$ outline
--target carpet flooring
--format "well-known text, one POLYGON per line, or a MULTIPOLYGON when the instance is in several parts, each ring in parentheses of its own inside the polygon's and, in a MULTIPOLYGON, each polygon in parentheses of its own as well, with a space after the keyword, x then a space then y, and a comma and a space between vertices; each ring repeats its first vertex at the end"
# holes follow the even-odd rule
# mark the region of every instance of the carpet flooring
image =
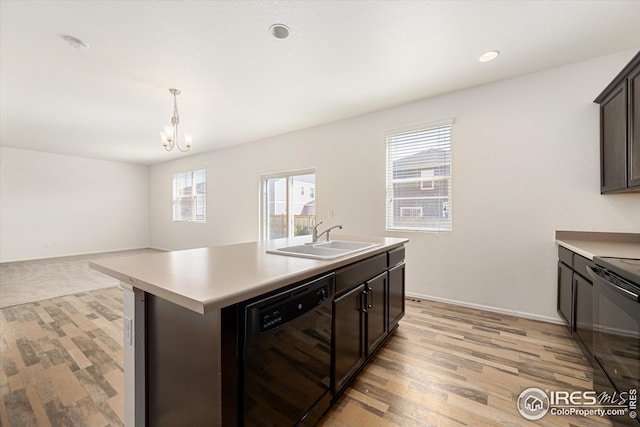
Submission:
POLYGON ((153 249, 140 249, 87 255, 54 258, 38 260, 4 263, 0 264, 0 308, 6 307, 84 292, 118 286, 119 282, 115 279, 93 270, 89 268, 88 262, 115 257, 124 257, 147 253, 161 252, 153 249))

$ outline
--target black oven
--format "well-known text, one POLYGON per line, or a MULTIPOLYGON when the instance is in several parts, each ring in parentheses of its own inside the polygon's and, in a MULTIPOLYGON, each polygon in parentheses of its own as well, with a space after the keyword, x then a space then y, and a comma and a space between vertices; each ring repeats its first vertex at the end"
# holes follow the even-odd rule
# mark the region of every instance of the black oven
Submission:
POLYGON ((594 355, 597 363, 604 373, 600 379, 605 379, 600 384, 596 384, 598 372, 594 372, 594 388, 600 387, 606 391, 607 378, 618 393, 627 393, 631 390, 640 391, 640 259, 600 258, 594 258, 595 267, 589 267, 589 273, 593 280, 594 301, 593 310, 593 325, 594 355))

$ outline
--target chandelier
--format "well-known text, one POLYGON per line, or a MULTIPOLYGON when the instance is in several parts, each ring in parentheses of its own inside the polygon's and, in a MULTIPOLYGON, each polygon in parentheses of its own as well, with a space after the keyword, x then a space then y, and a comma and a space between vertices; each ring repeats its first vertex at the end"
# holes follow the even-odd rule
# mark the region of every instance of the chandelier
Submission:
POLYGON ((161 133, 162 144, 166 151, 171 151, 174 147, 183 152, 187 152, 191 148, 193 140, 193 133, 184 133, 184 148, 179 144, 178 137, 178 131, 179 119, 176 96, 180 94, 180 90, 172 88, 168 90, 174 96, 174 108, 173 115, 171 118, 171 125, 165 125, 164 129, 161 133))

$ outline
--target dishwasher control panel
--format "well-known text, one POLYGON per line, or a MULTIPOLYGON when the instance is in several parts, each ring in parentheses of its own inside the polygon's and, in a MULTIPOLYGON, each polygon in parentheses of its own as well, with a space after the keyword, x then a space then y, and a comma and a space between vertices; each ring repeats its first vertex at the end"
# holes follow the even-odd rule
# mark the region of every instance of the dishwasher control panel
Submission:
POLYGON ((246 306, 246 326, 248 330, 264 332, 274 329, 295 319, 314 309, 319 305, 324 303, 334 295, 334 275, 330 274, 299 285, 291 289, 246 306))
POLYGON ((261 313, 261 332, 275 327, 284 322, 284 318, 282 310, 274 310, 261 313))
POLYGON ((317 289, 303 291, 296 296, 292 295, 277 302, 275 306, 271 306, 266 308, 260 312, 260 331, 263 332, 275 328, 296 318, 309 311, 325 301, 329 292, 329 285, 327 284, 317 289))

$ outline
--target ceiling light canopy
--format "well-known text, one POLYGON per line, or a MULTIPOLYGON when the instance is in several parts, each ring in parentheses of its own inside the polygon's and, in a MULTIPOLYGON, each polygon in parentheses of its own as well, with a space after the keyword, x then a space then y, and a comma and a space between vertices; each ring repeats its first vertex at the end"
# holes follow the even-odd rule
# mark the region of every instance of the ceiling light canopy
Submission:
POLYGON ((283 24, 273 24, 269 29, 270 32, 275 38, 280 39, 284 39, 290 36, 290 28, 283 24))
POLYGON ((186 152, 190 150, 193 140, 193 133, 185 133, 184 138, 184 148, 180 146, 178 139, 178 132, 179 118, 177 106, 177 101, 176 97, 180 94, 180 90, 172 88, 168 90, 174 96, 174 108, 173 115, 171 119, 171 125, 165 125, 164 130, 160 133, 163 146, 166 151, 170 151, 175 147, 177 147, 179 151, 186 152))
POLYGON ((498 50, 489 50, 481 55, 478 60, 481 62, 489 62, 495 59, 500 55, 500 51, 498 50))

